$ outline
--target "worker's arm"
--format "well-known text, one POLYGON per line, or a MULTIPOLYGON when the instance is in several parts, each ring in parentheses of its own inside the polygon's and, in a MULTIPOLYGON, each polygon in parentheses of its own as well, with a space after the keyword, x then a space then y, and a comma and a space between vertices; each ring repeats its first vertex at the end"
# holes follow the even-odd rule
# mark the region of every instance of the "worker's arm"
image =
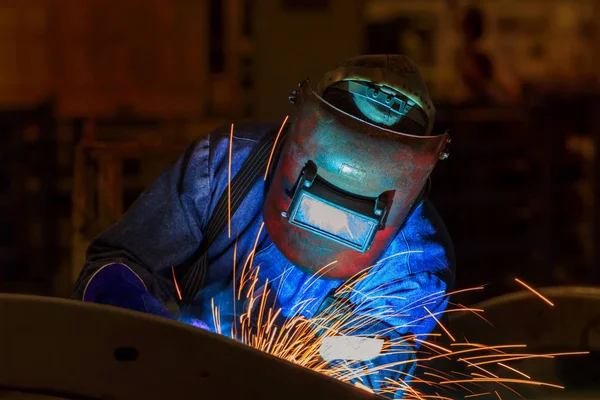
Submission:
POLYGON ((203 230, 210 198, 209 137, 196 142, 174 163, 162 172, 149 188, 145 190, 119 222, 113 225, 92 241, 87 251, 85 264, 77 280, 73 297, 79 299, 124 307, 160 315, 158 301, 154 304, 152 297, 164 302, 175 294, 171 274, 171 266, 179 265, 191 256, 198 247, 203 238, 203 230))
MULTIPOLYGON (((386 251, 381 260, 356 286, 350 297, 350 302, 354 307, 353 315, 358 316, 353 323, 358 328, 351 335, 386 338, 387 343, 382 354, 361 364, 375 373, 353 380, 377 391, 393 382, 401 382, 408 383, 415 370, 415 359, 427 357, 421 353, 426 350, 421 341, 436 340, 428 335, 439 325, 430 313, 440 320, 444 319, 442 315, 448 303, 446 295, 453 285, 454 277, 454 254, 451 242, 438 214, 429 202, 425 201, 415 211, 397 238, 386 251)), ((394 396, 402 398, 402 390, 398 390, 394 396)))

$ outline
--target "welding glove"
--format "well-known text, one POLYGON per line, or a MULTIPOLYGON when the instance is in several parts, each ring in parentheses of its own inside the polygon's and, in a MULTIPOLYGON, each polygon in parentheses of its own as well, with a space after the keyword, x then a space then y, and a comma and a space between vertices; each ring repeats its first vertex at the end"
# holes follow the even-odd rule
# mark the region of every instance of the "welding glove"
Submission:
POLYGON ((115 263, 104 266, 91 277, 83 294, 83 301, 86 301, 119 307, 172 319, 175 319, 162 304, 148 292, 142 280, 128 267, 122 264, 115 263))

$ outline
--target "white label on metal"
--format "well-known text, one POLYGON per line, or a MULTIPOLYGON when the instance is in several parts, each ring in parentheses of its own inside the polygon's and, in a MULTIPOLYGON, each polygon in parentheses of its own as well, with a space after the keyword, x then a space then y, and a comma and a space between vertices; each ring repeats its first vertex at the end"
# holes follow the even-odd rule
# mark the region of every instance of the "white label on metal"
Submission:
POLYGON ((381 352, 384 343, 383 339, 349 336, 333 336, 324 338, 318 352, 325 361, 341 360, 354 361, 365 361, 377 357, 381 352))

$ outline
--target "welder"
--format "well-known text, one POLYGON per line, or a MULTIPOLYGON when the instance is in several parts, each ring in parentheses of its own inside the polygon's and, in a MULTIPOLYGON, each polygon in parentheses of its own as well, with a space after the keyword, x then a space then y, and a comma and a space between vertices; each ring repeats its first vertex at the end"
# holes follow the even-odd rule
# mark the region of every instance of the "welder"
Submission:
MULTIPOLYGON (((385 332, 387 337, 406 335, 427 335, 436 328, 436 319, 446 308, 448 300, 444 295, 453 284, 454 255, 452 245, 442 220, 427 197, 430 176, 438 160, 447 156, 448 134, 431 134, 436 112, 417 66, 404 55, 368 55, 348 59, 324 75, 315 85, 307 79, 300 82, 288 99, 294 104, 294 113, 285 124, 238 124, 221 128, 198 140, 143 193, 119 221, 92 241, 73 296, 78 299, 121 307, 181 320, 216 332, 212 304, 220 309, 219 330, 227 335, 236 316, 248 303, 247 299, 235 300, 245 262, 260 266, 256 293, 265 292, 265 283, 276 290, 276 307, 281 308, 281 319, 302 316, 311 319, 330 309, 340 285, 363 274, 343 300, 347 311, 360 315, 373 315, 374 323, 356 328, 355 336, 367 336, 385 332), (180 312, 167 307, 175 299, 180 312), (382 307, 398 311, 381 313, 382 307), (427 308, 418 302, 427 298, 427 308)), ((414 363, 363 378, 363 384, 377 391, 386 379, 404 380, 414 372, 414 363)), ((365 362, 368 367, 415 358, 414 352, 387 352, 365 362)))

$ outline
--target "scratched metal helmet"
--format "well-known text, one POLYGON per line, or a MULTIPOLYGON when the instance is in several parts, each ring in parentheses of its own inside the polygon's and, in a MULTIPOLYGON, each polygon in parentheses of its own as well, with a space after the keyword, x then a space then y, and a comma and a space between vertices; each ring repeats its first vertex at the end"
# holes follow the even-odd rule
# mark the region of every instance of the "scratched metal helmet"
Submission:
POLYGON ((319 276, 335 279, 348 279, 376 262, 402 226, 410 211, 418 202, 427 180, 438 160, 445 157, 449 136, 445 134, 431 136, 435 110, 417 66, 404 55, 369 55, 348 59, 326 74, 316 87, 312 87, 308 80, 302 81, 289 99, 295 104, 295 112, 289 125, 289 133, 273 175, 263 211, 266 229, 277 248, 291 262, 306 272, 319 272, 319 276))

